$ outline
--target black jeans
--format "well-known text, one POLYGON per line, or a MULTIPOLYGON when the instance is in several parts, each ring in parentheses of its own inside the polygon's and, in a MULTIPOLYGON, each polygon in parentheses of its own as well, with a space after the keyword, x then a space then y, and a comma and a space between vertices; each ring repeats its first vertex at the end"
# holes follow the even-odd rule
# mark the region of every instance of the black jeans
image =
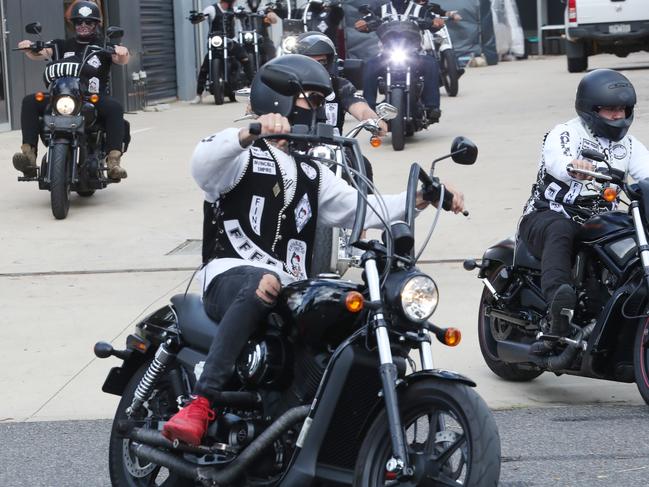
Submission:
POLYGON ((253 266, 238 266, 219 275, 211 282, 204 296, 204 304, 206 312, 212 319, 219 322, 216 335, 213 340, 200 377, 194 389, 194 393, 207 398, 213 403, 215 394, 221 391, 232 375, 236 361, 248 340, 263 322, 273 307, 257 296, 256 292, 263 276, 269 274, 279 278, 274 272, 253 266))
MULTIPOLYGON (((124 128, 123 109, 120 103, 111 97, 106 95, 100 95, 99 101, 95 105, 97 109, 98 118, 104 127, 106 132, 106 152, 113 150, 122 151, 122 146, 124 139, 124 128)), ((40 127, 39 116, 43 116, 49 103, 49 98, 42 102, 37 102, 33 94, 25 96, 22 102, 21 120, 22 130, 23 144, 28 144, 36 148, 38 143, 40 127)))
POLYGON ((547 302, 550 303, 558 287, 563 284, 573 284, 570 278, 575 239, 580 227, 579 224, 559 213, 551 210, 541 210, 532 212, 524 216, 519 225, 519 237, 523 239, 534 256, 541 260, 541 287, 547 302))

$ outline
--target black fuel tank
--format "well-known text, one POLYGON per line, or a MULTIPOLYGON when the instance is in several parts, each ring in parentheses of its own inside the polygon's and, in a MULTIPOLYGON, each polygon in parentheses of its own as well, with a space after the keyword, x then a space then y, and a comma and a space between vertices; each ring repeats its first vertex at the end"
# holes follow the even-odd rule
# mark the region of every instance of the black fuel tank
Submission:
POLYGON ((360 325, 360 317, 363 313, 350 313, 345 306, 345 296, 351 291, 361 291, 361 285, 353 282, 334 279, 310 279, 289 284, 282 290, 278 303, 277 309, 283 317, 289 321, 296 331, 299 340, 317 349, 323 349, 327 346, 336 347, 360 325))
POLYGON ((578 234, 578 239, 585 242, 592 242, 600 239, 608 235, 611 235, 624 230, 633 230, 633 224, 631 216, 625 212, 617 211, 613 211, 594 216, 587 220, 582 226, 578 234))

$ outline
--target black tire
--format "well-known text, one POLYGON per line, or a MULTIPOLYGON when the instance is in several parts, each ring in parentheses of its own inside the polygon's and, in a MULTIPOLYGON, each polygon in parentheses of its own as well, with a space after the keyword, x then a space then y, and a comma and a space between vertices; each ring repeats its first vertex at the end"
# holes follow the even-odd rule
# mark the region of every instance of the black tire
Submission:
POLYGON ((389 103, 396 107, 398 111, 397 115, 394 119, 390 121, 390 128, 393 148, 395 151, 399 151, 403 150, 405 146, 406 124, 405 118, 406 114, 406 97, 403 88, 393 88, 390 93, 389 98, 389 103))
POLYGON ((586 71, 588 67, 588 54, 586 50, 586 46, 582 43, 578 42, 566 41, 566 46, 567 68, 570 73, 574 73, 586 71))
POLYGON ((68 214, 70 203, 70 180, 71 162, 70 146, 65 144, 53 144, 50 148, 49 154, 51 159, 47 162, 50 166, 50 185, 51 207, 53 215, 56 219, 65 219, 68 214))
POLYGON ((223 78, 222 71, 222 60, 217 58, 211 60, 212 86, 212 92, 214 99, 215 105, 221 105, 224 103, 225 85, 223 78))
MULTIPOLYGON (((410 486, 459 485, 474 487, 488 487, 497 486, 500 474, 501 450, 499 434, 493 415, 482 398, 471 388, 461 383, 431 379, 415 383, 399 396, 399 405, 411 461, 415 467, 415 477, 404 485, 410 486), (429 458, 433 455, 441 461, 437 465, 429 458), (431 422, 436 425, 431 436, 429 426, 431 422), (420 437, 421 426, 426 436, 420 437), (438 429, 443 424, 444 430, 438 429)), ((385 485, 386 479, 385 464, 392 454, 387 415, 383 410, 372 424, 361 446, 355 469, 353 487, 376 487, 385 485)))
MULTIPOLYGON (((478 335, 480 348, 483 358, 490 369, 498 376, 506 380, 516 382, 528 382, 540 376, 544 371, 524 365, 508 363, 501 360, 497 353, 496 337, 494 335, 496 329, 501 339, 508 338, 513 329, 511 325, 489 317, 485 316, 485 309, 491 302, 492 296, 489 290, 485 286, 481 298, 478 320, 478 335)), ((504 266, 498 266, 487 276, 491 280, 499 273, 504 266)))
POLYGON ((95 194, 95 190, 78 190, 77 193, 80 197, 84 197, 85 198, 93 196, 95 194))
POLYGON ((649 405, 649 318, 639 323, 634 344, 634 368, 636 384, 641 395, 647 405, 649 405))
POLYGON ((440 70, 443 84, 446 92, 448 96, 453 97, 457 96, 459 88, 459 75, 456 55, 453 49, 448 49, 441 52, 440 60, 441 66, 440 70))
POLYGON ((319 274, 324 273, 331 273, 331 263, 332 251, 334 250, 333 241, 333 235, 334 229, 330 227, 317 226, 316 230, 315 241, 317 244, 314 249, 311 266, 311 277, 315 277, 319 274))
MULTIPOLYGON (((152 485, 157 485, 167 487, 184 487, 195 486, 194 482, 153 464, 140 465, 138 459, 131 454, 129 447, 129 440, 123 438, 117 433, 116 428, 118 421, 126 419, 126 410, 132 402, 136 388, 151 362, 147 361, 138 370, 130 380, 124 391, 115 414, 109 445, 109 470, 112 487, 142 487, 152 485)), ((168 381, 163 376, 157 384, 147 403, 148 415, 145 421, 155 427, 153 423, 162 420, 167 420, 177 409, 175 398, 168 381)))

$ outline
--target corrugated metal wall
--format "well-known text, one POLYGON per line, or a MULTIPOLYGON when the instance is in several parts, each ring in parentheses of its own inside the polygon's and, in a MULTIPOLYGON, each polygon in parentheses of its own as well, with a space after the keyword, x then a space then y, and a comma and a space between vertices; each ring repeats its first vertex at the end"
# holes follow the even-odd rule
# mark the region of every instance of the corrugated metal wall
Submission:
POLYGON ((177 97, 176 63, 174 24, 173 0, 140 0, 140 7, 142 42, 142 68, 147 74, 147 80, 148 102, 168 99, 173 99, 177 97))

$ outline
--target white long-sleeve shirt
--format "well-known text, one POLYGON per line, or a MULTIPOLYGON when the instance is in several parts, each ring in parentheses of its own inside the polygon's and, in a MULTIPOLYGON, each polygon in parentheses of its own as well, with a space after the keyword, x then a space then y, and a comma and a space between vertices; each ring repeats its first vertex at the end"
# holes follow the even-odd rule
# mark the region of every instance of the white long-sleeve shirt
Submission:
MULTIPOLYGON (((242 148, 239 142, 239 129, 230 128, 204 139, 197 146, 192 157, 191 166, 192 175, 205 194, 205 200, 211 203, 218 201, 221 195, 227 193, 235 187, 242 177, 250 159, 249 151, 257 148, 242 148)), ((318 198, 317 223, 324 226, 350 228, 354 222, 357 204, 357 191, 343 180, 336 177, 332 171, 319 163, 321 176, 318 198)), ((201 277, 207 284, 217 275, 238 265, 254 265, 278 272, 284 284, 293 281, 293 277, 273 266, 236 258, 219 258, 209 262, 201 272, 201 277)), ((286 204, 294 198, 297 176, 297 167, 294 158, 279 149, 270 147, 286 182, 284 196, 286 204)), ((383 198, 389 214, 389 221, 403 220, 405 216, 406 192, 395 195, 384 195, 383 198)), ((380 211, 380 206, 376 196, 368 195, 368 208, 364 228, 383 228, 383 224, 370 206, 380 211)))

